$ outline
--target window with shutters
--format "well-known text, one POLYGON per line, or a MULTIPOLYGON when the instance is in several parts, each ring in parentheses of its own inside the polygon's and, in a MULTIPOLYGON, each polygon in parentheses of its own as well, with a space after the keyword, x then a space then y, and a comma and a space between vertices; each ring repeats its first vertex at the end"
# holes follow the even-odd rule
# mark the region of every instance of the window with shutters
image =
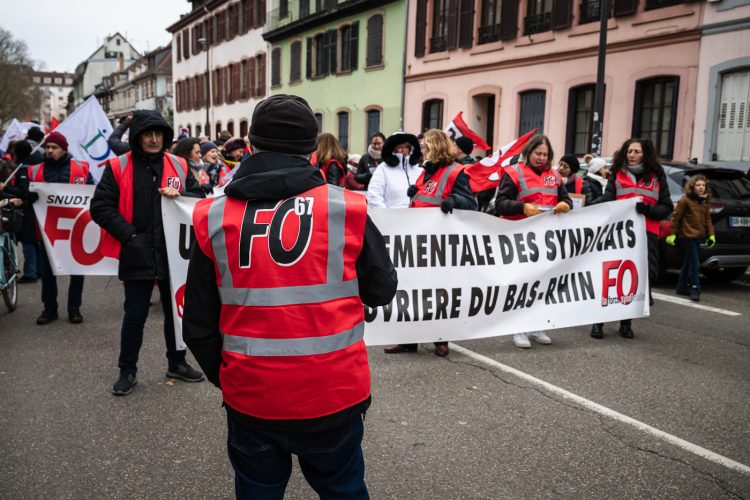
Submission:
POLYGON ((519 137, 535 128, 540 135, 544 130, 544 122, 546 99, 546 91, 542 90, 530 90, 520 94, 520 107, 519 130, 519 137))
POLYGON ((318 134, 322 133, 323 129, 323 117, 322 113, 314 113, 318 126, 318 134))
POLYGON ((455 49, 457 46, 461 48, 470 48, 473 46, 474 32, 474 0, 457 0, 458 16, 458 25, 454 27, 453 31, 458 30, 457 35, 449 36, 449 49, 455 49))
POLYGON ((243 6, 245 26, 245 32, 249 31, 249 30, 254 28, 255 24, 255 18, 254 14, 255 12, 255 4, 256 0, 243 0, 243 6))
POLYGON ((633 136, 652 139, 658 156, 665 159, 672 159, 675 130, 675 122, 677 103, 677 93, 679 82, 679 77, 667 76, 640 81, 636 83, 635 110, 633 124, 633 136))
POLYGON ((590 152, 592 143, 593 117, 595 88, 595 84, 588 84, 570 89, 569 96, 566 141, 566 146, 565 151, 575 155, 582 156, 590 152))
POLYGON ((551 31, 552 0, 528 0, 527 9, 527 14, 524 20, 524 35, 529 35, 542 32, 551 31))
POLYGON ((366 112, 366 131, 365 144, 369 144, 370 138, 375 133, 380 131, 381 121, 381 109, 368 109, 366 112))
POLYGON ((286 18, 288 16, 289 12, 288 0, 279 0, 279 18, 282 19, 286 18))
POLYGON ((340 29, 340 37, 341 41, 340 46, 340 72, 346 72, 356 70, 358 65, 358 52, 359 44, 358 40, 359 22, 357 21, 350 25, 344 26, 340 29))
POLYGON ((232 80, 232 86, 234 94, 234 100, 238 100, 240 98, 241 74, 241 67, 240 63, 234 63, 231 76, 232 80))
POLYGON ((325 52, 325 42, 326 36, 324 32, 315 36, 313 39, 314 67, 314 76, 317 77, 324 75, 328 73, 328 59, 325 52))
POLYGON ((415 57, 421 57, 425 55, 426 37, 427 7, 427 0, 417 0, 415 27, 415 57))
POLYGON ((213 93, 213 104, 218 105, 222 102, 222 89, 220 85, 220 68, 216 68, 213 72, 213 79, 212 83, 213 93))
POLYGON ((255 69, 255 57, 247 59, 247 66, 248 92, 248 97, 255 97, 256 82, 255 69))
POLYGON ((184 29, 182 32, 182 42, 183 42, 182 46, 183 58, 187 60, 190 56, 190 38, 188 29, 184 29))
POLYGON ((448 30, 449 22, 448 17, 449 13, 448 9, 450 0, 433 0, 432 19, 432 29, 430 41, 430 53, 440 52, 447 50, 448 38, 448 30))
POLYGON ((204 20, 203 25, 204 26, 203 31, 210 47, 214 42, 214 19, 212 18, 204 20))
POLYGON ((333 74, 337 72, 338 63, 337 52, 337 46, 338 32, 335 28, 326 32, 325 43, 325 47, 324 51, 326 56, 328 59, 328 73, 333 74))
POLYGON ((377 14, 367 19, 367 36, 366 59, 366 66, 369 68, 383 65, 383 45, 384 19, 382 14, 377 14))
POLYGON ((215 16, 216 22, 216 38, 215 42, 220 43, 226 39, 226 11, 222 10, 215 16))
POLYGON ((483 44, 495 42, 501 40, 501 0, 482 0, 481 7, 481 12, 480 25, 478 31, 478 44, 483 44))
POLYGON ((290 53, 290 83, 293 83, 301 81, 301 55, 302 45, 301 41, 296 40, 291 44, 290 53))
POLYGON ((256 84, 255 91, 256 89, 255 97, 264 97, 266 93, 266 57, 265 52, 257 55, 255 59, 256 73, 256 84))
POLYGON ((422 131, 434 128, 438 129, 442 129, 443 115, 443 99, 431 99, 423 103, 422 110, 422 131))
POLYGON ((255 10, 256 14, 255 21, 255 28, 262 28, 266 21, 266 0, 256 0, 255 10))
POLYGON ((342 111, 337 113, 338 125, 338 139, 342 147, 346 150, 348 150, 349 144, 348 142, 349 138, 349 113, 346 111, 342 111))
POLYGON ((240 99, 245 100, 249 97, 248 72, 248 60, 242 60, 240 66, 240 99))
POLYGON ((721 77, 721 92, 719 100, 719 120, 717 128, 715 161, 737 161, 746 162, 750 161, 750 69, 725 73, 721 77))
POLYGON ((181 47, 181 34, 177 32, 176 37, 176 45, 175 43, 176 50, 176 54, 177 62, 181 62, 182 58, 181 47))
POLYGON ((299 18, 301 19, 310 15, 310 4, 309 0, 300 0, 299 3, 299 18))
POLYGON ((272 68, 271 81, 271 87, 277 87, 281 85, 281 48, 276 48, 272 49, 272 59, 271 64, 272 68))
POLYGON ((239 34, 239 22, 240 20, 238 10, 239 4, 235 3, 229 5, 227 12, 228 12, 228 34, 227 39, 231 39, 239 34))

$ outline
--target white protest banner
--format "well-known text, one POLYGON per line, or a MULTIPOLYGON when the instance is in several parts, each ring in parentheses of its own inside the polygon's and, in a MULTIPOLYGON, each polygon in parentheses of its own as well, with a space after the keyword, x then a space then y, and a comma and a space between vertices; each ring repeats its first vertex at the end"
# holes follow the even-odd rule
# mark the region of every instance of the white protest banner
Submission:
POLYGON ((104 170, 106 160, 114 156, 107 142, 109 137, 113 130, 110 123, 96 98, 92 95, 54 130, 64 135, 69 145, 68 152, 77 160, 87 161, 90 166, 90 173, 97 184, 104 170))
POLYGON ((182 335, 182 320, 184 304, 185 285, 190 255, 191 243, 195 240, 192 225, 192 215, 194 206, 198 199, 189 197, 180 197, 175 199, 162 198, 162 212, 165 238, 167 249, 170 272, 170 281, 172 305, 176 342, 178 350, 186 348, 182 335))
POLYGON ((470 339, 566 327, 647 316, 649 312, 645 218, 635 213, 635 200, 622 200, 573 211, 560 215, 548 213, 518 221, 503 220, 482 213, 456 210, 450 215, 442 214, 439 209, 374 209, 370 215, 385 237, 399 278, 398 292, 389 306, 366 310, 365 341, 369 345, 470 339))
POLYGON ((0 151, 5 153, 11 140, 24 140, 29 129, 35 127, 43 128, 42 126, 32 122, 20 122, 14 118, 11 122, 0 140, 0 151))
POLYGON ((33 205, 34 210, 52 270, 55 275, 117 275, 118 267, 118 260, 103 256, 100 247, 104 231, 92 221, 89 211, 89 205, 95 189, 94 185, 85 185, 54 183, 30 183, 30 190, 37 193, 40 197, 33 205))

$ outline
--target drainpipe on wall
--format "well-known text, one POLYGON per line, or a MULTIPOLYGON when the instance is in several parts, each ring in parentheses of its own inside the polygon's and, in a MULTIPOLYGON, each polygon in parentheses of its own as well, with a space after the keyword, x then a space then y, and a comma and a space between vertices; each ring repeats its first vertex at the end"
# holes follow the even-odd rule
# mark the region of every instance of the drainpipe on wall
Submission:
POLYGON ((406 5, 404 23, 404 37, 405 47, 402 64, 402 81, 401 102, 400 125, 400 130, 404 131, 405 100, 405 89, 406 67, 407 56, 408 38, 408 22, 409 4, 409 0, 405 0, 406 5))

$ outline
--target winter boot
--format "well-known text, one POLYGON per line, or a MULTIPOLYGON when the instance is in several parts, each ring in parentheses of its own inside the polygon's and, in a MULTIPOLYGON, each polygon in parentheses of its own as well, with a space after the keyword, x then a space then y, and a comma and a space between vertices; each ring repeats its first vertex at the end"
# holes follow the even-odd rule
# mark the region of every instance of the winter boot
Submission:
POLYGON ((690 297, 689 295, 690 300, 697 302, 700 300, 700 288, 696 286, 692 286, 690 290, 690 297))

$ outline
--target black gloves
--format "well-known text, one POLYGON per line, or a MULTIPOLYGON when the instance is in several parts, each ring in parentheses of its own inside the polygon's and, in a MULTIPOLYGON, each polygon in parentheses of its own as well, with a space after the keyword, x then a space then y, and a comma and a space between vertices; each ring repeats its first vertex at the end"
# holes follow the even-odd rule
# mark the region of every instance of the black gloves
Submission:
POLYGON ((637 213, 642 214, 646 216, 649 214, 650 209, 649 205, 646 204, 642 202, 637 202, 635 207, 637 213))
POLYGON ((452 212, 456 204, 456 202, 455 198, 451 195, 444 200, 442 202, 440 207, 442 212, 447 214, 452 212))
POLYGON ((407 190, 407 196, 410 198, 414 197, 418 190, 419 189, 415 186, 417 185, 410 185, 408 189, 407 190))
POLYGON ((34 192, 28 192, 27 196, 26 197, 26 201, 30 204, 32 204, 38 201, 39 197, 38 193, 34 192))

